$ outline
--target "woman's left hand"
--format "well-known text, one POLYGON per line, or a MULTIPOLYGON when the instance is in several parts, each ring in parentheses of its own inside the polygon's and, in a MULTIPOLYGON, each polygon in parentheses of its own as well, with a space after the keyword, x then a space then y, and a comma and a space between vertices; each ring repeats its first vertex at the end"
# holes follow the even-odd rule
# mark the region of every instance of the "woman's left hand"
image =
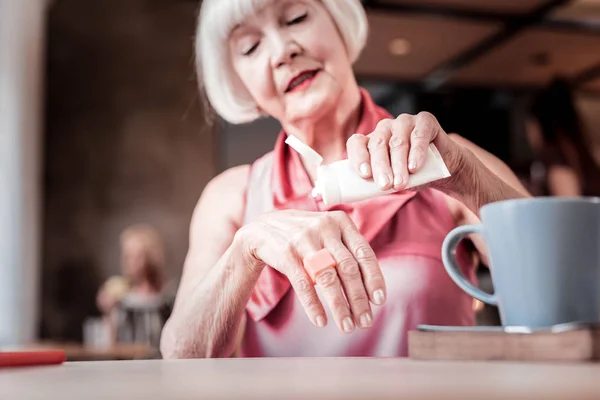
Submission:
POLYGON ((415 173, 422 167, 427 157, 429 144, 434 142, 452 176, 459 169, 464 161, 464 150, 447 135, 433 115, 427 112, 421 112, 416 115, 402 114, 395 119, 385 119, 380 121, 374 131, 368 135, 354 134, 347 142, 348 157, 354 168, 363 178, 367 179, 372 177, 382 190, 394 189, 401 190, 407 185, 409 173, 415 173))

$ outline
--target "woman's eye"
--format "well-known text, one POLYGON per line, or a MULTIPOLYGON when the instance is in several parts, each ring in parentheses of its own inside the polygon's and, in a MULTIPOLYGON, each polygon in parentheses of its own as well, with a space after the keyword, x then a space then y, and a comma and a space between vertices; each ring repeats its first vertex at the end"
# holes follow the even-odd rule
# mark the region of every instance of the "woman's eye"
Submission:
POLYGON ((301 22, 305 20, 308 14, 306 13, 303 14, 287 22, 288 25, 293 25, 301 22))
POLYGON ((257 43, 251 46, 250 48, 243 52, 244 57, 245 56, 248 56, 254 52, 258 46, 258 41, 257 43))

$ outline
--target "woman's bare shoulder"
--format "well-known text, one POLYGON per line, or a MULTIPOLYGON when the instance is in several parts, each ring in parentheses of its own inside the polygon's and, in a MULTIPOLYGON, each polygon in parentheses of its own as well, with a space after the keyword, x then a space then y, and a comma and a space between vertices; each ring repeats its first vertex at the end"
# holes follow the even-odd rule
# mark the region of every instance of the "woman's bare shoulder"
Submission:
MULTIPOLYGON (((186 293, 193 288, 193 284, 199 280, 219 259, 230 245, 237 230, 241 226, 245 204, 245 189, 250 169, 248 165, 244 165, 226 170, 213 178, 205 187, 193 211, 189 231, 189 246, 185 261, 178 293, 186 293)), ((178 294, 175 307, 185 296, 178 294)))
POLYGON ((240 190, 244 190, 247 183, 250 170, 250 165, 246 164, 230 168, 222 172, 213 178, 207 185, 205 189, 205 193, 208 190, 212 191, 227 190, 233 189, 238 191, 240 190))
POLYGON ((245 193, 248 181, 250 170, 250 165, 241 165, 226 170, 214 177, 205 187, 194 211, 192 226, 194 226, 194 220, 201 219, 204 221, 211 219, 210 215, 224 217, 233 222, 241 223, 243 213, 245 193))

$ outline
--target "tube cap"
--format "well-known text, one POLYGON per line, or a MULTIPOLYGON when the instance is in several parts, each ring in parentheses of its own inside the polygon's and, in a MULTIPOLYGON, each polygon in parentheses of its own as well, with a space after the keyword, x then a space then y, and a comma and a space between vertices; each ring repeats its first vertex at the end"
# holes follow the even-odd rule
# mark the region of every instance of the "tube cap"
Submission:
POLYGON ((285 142, 309 162, 317 166, 321 165, 323 158, 313 149, 304 143, 299 139, 292 135, 289 135, 285 142))

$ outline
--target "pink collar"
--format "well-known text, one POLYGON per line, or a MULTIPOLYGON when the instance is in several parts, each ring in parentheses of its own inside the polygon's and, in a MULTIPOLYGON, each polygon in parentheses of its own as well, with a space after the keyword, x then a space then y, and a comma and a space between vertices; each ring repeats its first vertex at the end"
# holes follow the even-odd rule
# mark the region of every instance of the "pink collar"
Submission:
MULTIPOLYGON (((310 194, 313 187, 309 176, 304 167, 298 154, 285 144, 286 133, 282 131, 279 136, 273 151, 273 165, 271 181, 271 186, 273 193, 273 204, 275 209, 297 209, 313 211, 326 211, 341 210, 346 212, 352 219, 362 234, 368 241, 372 241, 381 230, 406 202, 415 196, 415 192, 406 192, 383 196, 356 203, 339 205, 327 207, 320 201, 313 199, 310 194)), ((256 321, 263 319, 275 307, 291 286, 286 277, 270 267, 266 267, 259 278, 247 306, 247 310, 251 318, 256 321)), ((373 131, 380 120, 391 117, 389 113, 375 104, 367 91, 361 87, 362 107, 360 121, 355 132, 366 135, 373 131)))

